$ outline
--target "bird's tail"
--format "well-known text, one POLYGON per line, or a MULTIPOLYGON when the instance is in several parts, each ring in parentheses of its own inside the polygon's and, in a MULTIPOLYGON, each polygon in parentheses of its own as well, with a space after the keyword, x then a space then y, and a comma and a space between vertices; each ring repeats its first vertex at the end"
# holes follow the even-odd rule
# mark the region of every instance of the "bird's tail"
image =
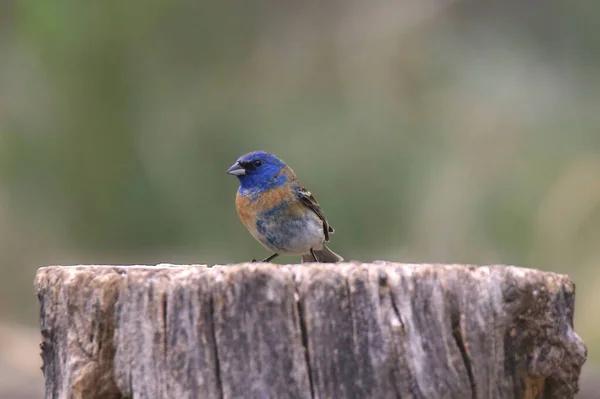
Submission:
POLYGON ((316 260, 314 259, 312 254, 310 253, 302 255, 302 263, 309 263, 313 262, 326 263, 335 263, 340 262, 344 260, 341 256, 331 250, 325 244, 321 250, 313 250, 316 260))

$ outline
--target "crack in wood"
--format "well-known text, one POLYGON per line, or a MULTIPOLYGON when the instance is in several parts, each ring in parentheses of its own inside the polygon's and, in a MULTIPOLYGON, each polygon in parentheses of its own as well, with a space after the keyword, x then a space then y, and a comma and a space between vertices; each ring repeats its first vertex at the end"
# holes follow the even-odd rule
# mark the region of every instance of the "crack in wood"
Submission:
POLYGON ((214 349, 213 351, 215 366, 215 375, 219 398, 223 399, 223 387, 221 377, 220 363, 218 347, 218 343, 216 337, 215 316, 214 301, 214 297, 211 295, 209 303, 210 317, 211 323, 210 331, 214 349))
POLYGON ((160 299, 161 297, 161 307, 162 315, 161 313, 162 319, 163 338, 162 345, 162 350, 164 359, 167 359, 168 344, 167 342, 168 332, 167 305, 168 307, 167 300, 167 293, 162 293, 160 299))
POLYGON ((459 310, 453 309, 451 313, 451 331, 457 346, 461 354, 467 373, 469 381, 472 394, 472 399, 477 399, 476 383, 474 377, 470 358, 468 353, 466 349, 465 343, 463 339, 461 331, 460 315, 459 310))
POLYGON ((308 337, 308 332, 306 322, 306 317, 302 301, 302 298, 296 289, 295 293, 297 297, 296 300, 297 312, 299 320, 299 324, 301 333, 301 337, 305 360, 309 383, 310 388, 310 392, 311 398, 315 398, 310 360, 310 355, 308 337))

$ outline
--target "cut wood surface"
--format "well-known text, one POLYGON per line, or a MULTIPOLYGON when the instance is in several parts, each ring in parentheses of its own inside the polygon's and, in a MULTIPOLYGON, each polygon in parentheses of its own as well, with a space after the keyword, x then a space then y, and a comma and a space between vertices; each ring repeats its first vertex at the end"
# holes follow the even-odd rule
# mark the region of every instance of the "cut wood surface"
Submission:
POLYGON ((39 302, 46 398, 421 398, 425 399, 446 398, 573 398, 578 389, 578 377, 586 356, 585 345, 573 329, 574 286, 567 276, 510 266, 418 265, 379 262, 372 264, 355 263, 282 265, 256 263, 224 266, 54 266, 39 269, 35 283, 39 302))

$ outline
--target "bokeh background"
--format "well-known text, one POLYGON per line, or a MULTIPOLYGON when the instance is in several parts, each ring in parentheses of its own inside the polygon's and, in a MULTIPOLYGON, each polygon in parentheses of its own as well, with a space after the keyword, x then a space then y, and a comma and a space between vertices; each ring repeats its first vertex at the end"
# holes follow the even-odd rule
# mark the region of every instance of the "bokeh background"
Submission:
MULTIPOLYGON (((595 385, 600 356, 600 2, 593 0, 432 0, 322 1, 278 2, 273 0, 196 2, 182 0, 74 1, 0 1, 0 319, 0 398, 36 398, 42 396, 36 300, 32 284, 37 267, 52 264, 109 263, 233 263, 267 255, 240 224, 233 206, 237 180, 224 172, 240 154, 260 148, 275 153, 293 167, 303 183, 314 193, 337 231, 330 246, 348 259, 487 264, 514 264, 567 274, 577 283, 576 329, 590 348, 579 397, 600 397, 595 385)), ((284 257, 280 262, 295 263, 297 259, 284 257)))

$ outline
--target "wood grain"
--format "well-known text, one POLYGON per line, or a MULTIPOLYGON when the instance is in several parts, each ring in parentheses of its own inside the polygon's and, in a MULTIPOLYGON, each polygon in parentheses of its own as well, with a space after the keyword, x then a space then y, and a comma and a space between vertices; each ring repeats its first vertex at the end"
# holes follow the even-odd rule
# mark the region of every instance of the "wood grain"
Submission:
POLYGON ((43 369, 46 381, 46 398, 480 398, 573 398, 578 389, 578 377, 586 356, 586 347, 573 329, 574 285, 567 276, 510 266, 418 265, 379 262, 372 264, 353 263, 288 265, 246 264, 223 266, 54 266, 39 269, 35 284, 40 303, 43 369))

